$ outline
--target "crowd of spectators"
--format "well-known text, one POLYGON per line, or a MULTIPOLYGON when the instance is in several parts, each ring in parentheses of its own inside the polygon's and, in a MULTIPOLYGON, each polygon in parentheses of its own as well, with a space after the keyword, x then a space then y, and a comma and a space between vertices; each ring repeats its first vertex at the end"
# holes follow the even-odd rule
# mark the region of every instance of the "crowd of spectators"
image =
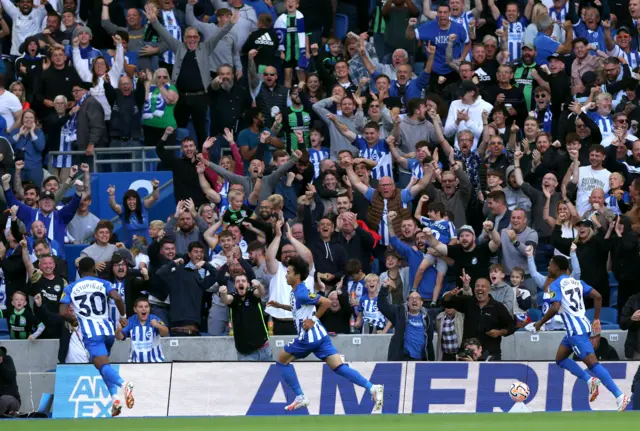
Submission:
MULTIPOLYGON (((68 278, 64 243, 91 244, 81 253, 94 259, 99 275, 118 286, 129 316, 153 316, 165 323, 171 336, 234 335, 239 359, 270 360, 269 335, 295 335, 291 312, 269 306, 268 302, 289 303, 291 288, 286 282, 287 260, 299 255, 312 265, 306 286, 331 300, 331 309, 321 318, 328 332, 390 334, 389 360, 500 360, 500 341, 548 308, 547 263, 557 253, 571 258, 573 274, 600 291, 605 305, 617 308, 620 329, 629 329, 626 357, 640 359, 640 289, 634 274, 640 263, 640 142, 638 138, 640 62, 640 1, 454 0, 439 2, 411 0, 250 0, 48 1, 4 0, 0 31, 6 59, 0 66, 0 159, 5 212, 0 215, 0 264, 2 279, 0 308, 7 319, 12 339, 61 338, 60 362, 83 362, 75 329, 61 320, 56 309, 68 278), (172 171, 176 211, 166 220, 152 220, 149 212, 159 197, 157 181, 148 197, 130 189, 118 203, 114 186, 91 197, 90 168, 98 149, 136 147, 154 145, 162 170, 172 171), (336 3, 355 4, 355 21, 346 35, 336 35, 336 3), (106 200, 123 226, 116 237, 112 222, 99 219, 88 210, 92 199, 106 200), (137 305, 140 296, 147 298, 150 310, 137 305), (47 157, 48 152, 82 151, 47 157), (614 277, 618 295, 611 295, 614 277)), ((137 163, 115 163, 106 168, 116 172, 142 169, 137 163)), ((552 319, 547 330, 563 328, 552 319)))

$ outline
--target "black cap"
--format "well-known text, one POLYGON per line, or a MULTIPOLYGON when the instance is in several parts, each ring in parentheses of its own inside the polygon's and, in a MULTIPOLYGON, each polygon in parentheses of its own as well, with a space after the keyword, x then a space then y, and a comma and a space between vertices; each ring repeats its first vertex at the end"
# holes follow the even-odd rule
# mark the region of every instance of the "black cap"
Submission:
POLYGON ((122 260, 126 262, 129 267, 135 267, 136 263, 134 258, 130 251, 125 248, 119 248, 113 253, 112 258, 112 263, 117 263, 122 260))
POLYGON ((388 109, 398 108, 402 108, 403 107, 403 103, 402 98, 398 97, 388 97, 383 100, 383 102, 388 109))
POLYGON ((562 56, 558 53, 557 52, 547 57, 547 61, 551 61, 553 59, 561 59, 562 56))
POLYGON ((623 32, 628 33, 626 34, 631 35, 631 33, 630 29, 626 26, 622 26, 617 29, 617 33, 616 34, 623 32))
POLYGON ((40 199, 51 199, 55 201, 55 196, 53 192, 49 191, 42 191, 40 194, 40 199))
POLYGON ((594 225, 592 221, 588 219, 584 219, 579 221, 576 223, 576 226, 582 226, 594 229, 594 225))
POLYGON ((73 85, 79 87, 88 91, 94 86, 91 82, 78 82, 73 85))
POLYGON ((470 91, 477 91, 479 87, 473 81, 469 80, 462 80, 459 87, 461 95, 462 94, 464 94, 470 91))

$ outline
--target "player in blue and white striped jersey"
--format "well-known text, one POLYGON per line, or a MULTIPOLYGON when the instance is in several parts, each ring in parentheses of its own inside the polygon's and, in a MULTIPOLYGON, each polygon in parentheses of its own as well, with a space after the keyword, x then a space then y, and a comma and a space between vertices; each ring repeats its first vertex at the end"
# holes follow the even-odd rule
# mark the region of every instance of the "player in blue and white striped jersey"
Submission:
POLYGON ((134 386, 132 382, 125 382, 109 364, 109 354, 114 342, 114 327, 109 318, 108 307, 108 298, 113 299, 116 303, 120 316, 120 324, 126 327, 125 307, 121 296, 113 287, 110 282, 97 278, 97 274, 94 260, 89 257, 83 257, 78 263, 78 271, 80 278, 73 283, 65 287, 60 302, 60 315, 66 320, 73 323, 77 320, 83 337, 83 344, 89 355, 91 360, 100 373, 112 397, 112 417, 120 414, 122 408, 118 395, 119 388, 124 386, 126 403, 128 408, 133 408, 134 400, 132 391, 134 386), (73 306, 75 314, 69 313, 69 305, 73 306))
POLYGON ((290 305, 286 305, 273 301, 269 301, 268 306, 291 311, 299 335, 287 345, 279 355, 276 364, 288 386, 292 389, 297 396, 284 410, 291 411, 308 406, 310 401, 304 396, 291 362, 297 359, 303 359, 312 353, 319 359, 324 361, 337 374, 357 385, 365 388, 371 393, 376 411, 381 411, 383 404, 383 386, 373 384, 356 371, 343 364, 342 360, 321 322, 320 319, 329 308, 331 303, 328 299, 311 292, 304 282, 309 274, 309 265, 301 256, 295 256, 288 260, 286 277, 288 285, 292 288, 290 305))
POLYGON ((162 320, 158 317, 150 313, 150 302, 145 298, 140 298, 135 301, 134 310, 136 314, 128 319, 128 324, 124 327, 118 325, 115 337, 123 342, 128 336, 131 340, 131 350, 129 362, 143 363, 152 362, 150 363, 164 362, 165 359, 160 344, 160 338, 169 335, 169 330, 162 320))
POLYGON ((387 333, 392 325, 384 316, 378 307, 378 297, 380 284, 378 275, 372 273, 367 275, 364 280, 367 288, 367 293, 360 298, 359 305, 357 311, 358 316, 355 327, 363 327, 363 333, 387 333), (367 324, 370 332, 365 332, 363 324, 367 324))
POLYGON ((614 382, 609 373, 598 361, 589 337, 593 331, 597 335, 600 330, 600 324, 599 317, 602 305, 602 297, 598 292, 586 283, 568 276, 569 262, 567 258, 561 255, 552 256, 548 269, 549 276, 553 281, 549 287, 551 306, 539 322, 533 323, 533 329, 538 332, 543 325, 559 312, 565 326, 566 335, 561 342, 556 355, 556 364, 565 369, 588 384, 590 393, 590 402, 594 402, 599 393, 598 386, 602 383, 616 398, 618 411, 624 411, 630 402, 630 397, 624 395, 614 382), (585 295, 593 299, 595 309, 594 313, 593 328, 585 314, 586 308, 583 299, 585 295), (589 370, 597 377, 592 377, 571 358, 572 352, 589 367, 589 370))

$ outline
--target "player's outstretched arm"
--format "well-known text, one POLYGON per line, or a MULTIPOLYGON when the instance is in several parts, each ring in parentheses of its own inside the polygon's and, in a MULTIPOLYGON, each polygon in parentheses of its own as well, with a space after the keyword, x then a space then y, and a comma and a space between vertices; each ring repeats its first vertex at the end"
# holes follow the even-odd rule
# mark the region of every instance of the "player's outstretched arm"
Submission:
POLYGON ((537 331, 539 331, 541 327, 558 313, 562 304, 558 301, 555 302, 551 303, 549 309, 541 319, 537 322, 534 325, 537 331))
POLYGON ((320 296, 316 305, 316 310, 315 317, 319 319, 323 316, 330 307, 331 301, 324 297, 320 296))
POLYGON ((292 311, 292 307, 290 305, 282 304, 279 303, 275 301, 269 301, 267 304, 267 306, 272 306, 270 307, 282 309, 288 311, 292 311))
POLYGON ((602 297, 600 293, 596 290, 592 288, 589 293, 588 295, 594 302, 594 322, 600 320, 600 314, 602 306, 602 297))
MULTIPOLYGON (((119 312, 121 316, 126 316, 125 304, 121 296, 118 292, 118 291, 114 289, 109 292, 109 297, 114 300, 114 301, 119 312)), ((126 326, 126 318, 121 317, 122 326, 126 326)))

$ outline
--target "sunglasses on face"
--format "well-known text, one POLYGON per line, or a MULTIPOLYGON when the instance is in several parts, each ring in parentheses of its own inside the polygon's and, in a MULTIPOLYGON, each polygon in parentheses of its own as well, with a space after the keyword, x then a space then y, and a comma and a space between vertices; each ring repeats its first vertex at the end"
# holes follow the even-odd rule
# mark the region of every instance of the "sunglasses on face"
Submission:
POLYGON ((546 94, 536 94, 535 97, 537 99, 541 98, 545 98, 546 96, 546 94))
POLYGON ((617 119, 616 122, 622 124, 627 124, 628 120, 626 119, 617 119))
POLYGON ((275 76, 275 73, 265 73, 267 72, 263 73, 264 76, 275 76))

